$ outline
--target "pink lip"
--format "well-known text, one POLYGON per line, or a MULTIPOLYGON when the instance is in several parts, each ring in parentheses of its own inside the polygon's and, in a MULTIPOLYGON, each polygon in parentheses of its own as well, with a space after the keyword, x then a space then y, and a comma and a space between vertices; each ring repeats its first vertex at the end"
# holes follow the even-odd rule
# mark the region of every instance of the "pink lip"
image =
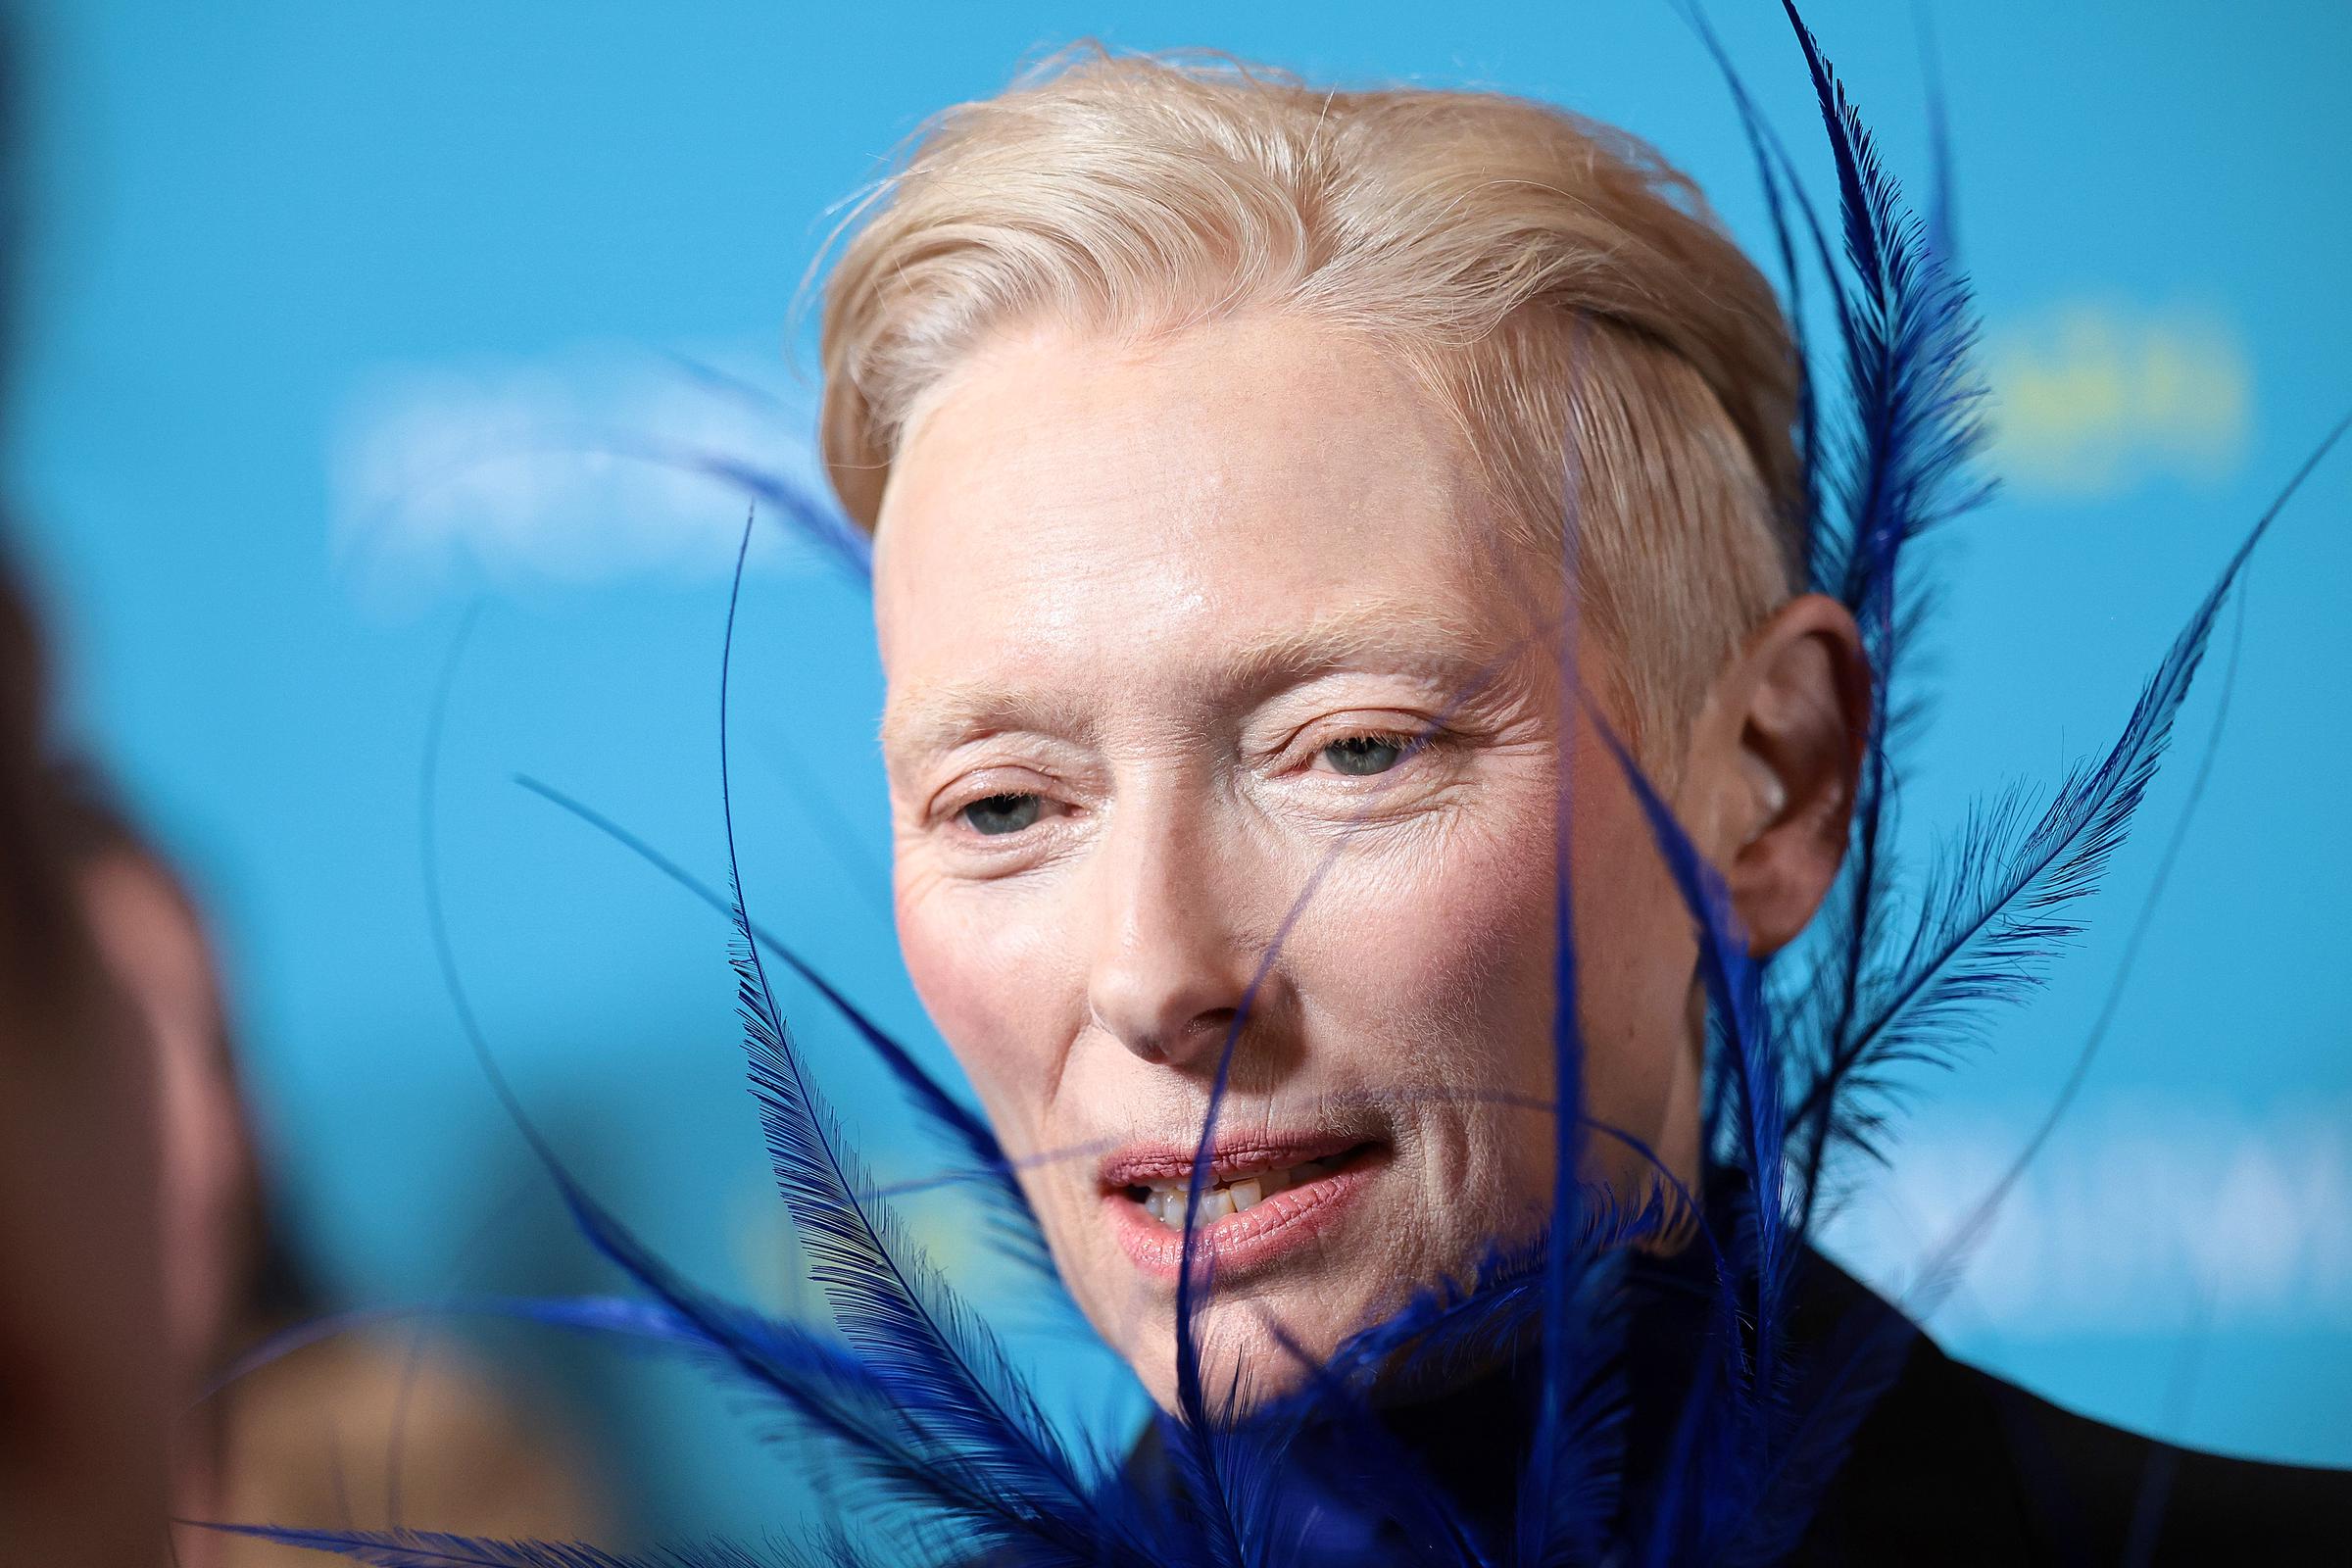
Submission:
MULTIPOLYGON (((1358 1150, 1362 1151, 1340 1169, 1278 1193, 1247 1211, 1196 1226, 1194 1258, 1226 1282, 1257 1272, 1334 1229, 1377 1174, 1387 1155, 1386 1147, 1351 1135, 1300 1134, 1220 1139, 1211 1153, 1211 1180, 1252 1170, 1290 1167, 1358 1150)), ((1152 1219, 1125 1189, 1152 1181, 1181 1180, 1191 1174, 1193 1150, 1177 1146, 1127 1146, 1102 1161, 1102 1204, 1116 1240, 1143 1274, 1173 1286, 1183 1268, 1183 1233, 1152 1219)))

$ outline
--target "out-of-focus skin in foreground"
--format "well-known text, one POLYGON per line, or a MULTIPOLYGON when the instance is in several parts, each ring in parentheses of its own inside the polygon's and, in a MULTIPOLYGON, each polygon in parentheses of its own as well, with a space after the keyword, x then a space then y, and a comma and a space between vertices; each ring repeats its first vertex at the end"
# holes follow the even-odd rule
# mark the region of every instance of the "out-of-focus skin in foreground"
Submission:
POLYGON ((444 1346, 440 1337, 335 1335, 222 1380, 259 1347, 322 1312, 297 1250, 271 1210, 267 1152, 247 1106, 221 976, 200 900, 95 773, 74 766, 56 773, 61 838, 105 968, 142 1023, 155 1069, 168 1383, 189 1393, 171 1416, 171 1508, 185 1523, 173 1531, 173 1568, 299 1568, 310 1552, 202 1527, 203 1520, 328 1526, 418 1520, 483 1535, 567 1538, 603 1535, 609 1529, 581 1456, 495 1381, 444 1346))
POLYGON ((55 804, 41 761, 46 714, 45 672, 31 608, 15 576, 0 566, 0 1562, 150 1568, 164 1550, 166 1473, 163 1439, 173 1397, 163 1327, 154 1072, 134 1016, 109 989, 55 837, 55 804))

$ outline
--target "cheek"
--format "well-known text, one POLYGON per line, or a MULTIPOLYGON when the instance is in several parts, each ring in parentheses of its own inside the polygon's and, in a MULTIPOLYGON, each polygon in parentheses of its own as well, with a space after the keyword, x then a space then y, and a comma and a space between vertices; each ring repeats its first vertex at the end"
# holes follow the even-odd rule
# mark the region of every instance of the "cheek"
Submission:
POLYGON ((1032 1145, 1063 1054, 1083 1015, 1083 983, 1068 957, 1070 945, 1058 939, 1058 914, 1047 893, 959 886, 903 878, 896 903, 900 942, 910 978, 935 1026, 969 1076, 993 1124, 1009 1147, 1032 1145))
MULTIPOLYGON (((1391 856, 1345 858, 1326 893, 1322 919, 1292 949, 1290 968, 1333 1024, 1324 1043, 1336 1055, 1355 1054, 1366 1085, 1414 1086, 1437 1092, 1416 1117, 1439 1164, 1500 1177, 1501 1190, 1538 1192, 1549 1184, 1548 1144, 1508 1097, 1548 1098, 1552 1087, 1551 1030, 1556 991, 1554 805, 1549 779, 1530 777, 1486 798, 1432 843, 1391 856)), ((1648 1140, 1660 1133, 1690 1042, 1688 1006, 1694 955, 1689 920, 1660 864, 1640 809, 1605 753, 1576 780, 1571 866, 1578 1013, 1591 1113, 1648 1140)))
POLYGON ((1415 1087, 1436 1094, 1411 1118, 1463 1157, 1476 1126, 1505 1116, 1487 1102, 1496 1093, 1543 1093, 1547 1089, 1554 885, 1548 784, 1485 798, 1424 842, 1374 855, 1358 850, 1342 858, 1318 903, 1319 915, 1286 954, 1286 967, 1329 1024, 1321 1045, 1336 1057, 1355 1056, 1366 1087, 1415 1087))
POLYGON ((1379 1006, 1424 1027, 1491 1022, 1497 1012, 1521 1009, 1535 976, 1548 969, 1551 945, 1552 859, 1546 822, 1537 813, 1523 813, 1533 819, 1455 826, 1441 847, 1354 891, 1357 897, 1346 970, 1379 1006))
POLYGON ((1592 1115, 1661 1148, 1666 1129, 1684 1110, 1673 1102, 1695 1070, 1697 1044, 1690 1009, 1697 950, 1691 918, 1664 868, 1645 818, 1610 757, 1582 758, 1573 844, 1575 871, 1572 902, 1578 958, 1579 1015, 1585 1048, 1588 1101, 1592 1115))

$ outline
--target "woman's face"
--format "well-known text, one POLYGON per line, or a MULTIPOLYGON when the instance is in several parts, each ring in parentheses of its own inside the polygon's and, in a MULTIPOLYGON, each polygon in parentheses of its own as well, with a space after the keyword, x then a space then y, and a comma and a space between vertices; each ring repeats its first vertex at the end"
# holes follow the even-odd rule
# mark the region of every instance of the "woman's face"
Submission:
POLYGON ((1541 1220, 1551 1182, 1556 821, 1565 753, 1588 1110, 1687 1164, 1695 1135, 1690 930, 1615 766, 1583 721, 1564 744, 1556 565, 1503 542, 1456 427, 1439 404, 1377 348, 1303 322, 1258 319, 1202 327, 1141 350, 1049 330, 993 341, 918 408, 886 494, 875 564, 901 938, 913 982, 985 1102, 1077 1301, 1163 1402, 1171 1397, 1182 1193, 1222 1050, 1250 996, 1215 1131, 1198 1252, 1215 1271, 1202 1327, 1213 1366, 1243 1365, 1258 1393, 1294 1380, 1275 1329, 1318 1354, 1421 1285, 1470 1270, 1493 1241, 1524 1239, 1541 1220))

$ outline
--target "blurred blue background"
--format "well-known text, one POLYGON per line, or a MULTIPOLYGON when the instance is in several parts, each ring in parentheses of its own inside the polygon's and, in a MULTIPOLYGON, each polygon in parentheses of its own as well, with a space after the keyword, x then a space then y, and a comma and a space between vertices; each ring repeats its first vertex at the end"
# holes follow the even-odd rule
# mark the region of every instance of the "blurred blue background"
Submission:
MULTIPOLYGON (((428 945, 416 830, 425 723, 440 663, 469 604, 484 607, 452 692, 438 796, 450 929, 486 1027, 525 1100, 600 1194, 707 1283, 773 1302, 791 1288, 738 1052, 721 921, 512 780, 524 771, 584 797, 708 876, 721 877, 714 718, 724 575, 742 511, 724 491, 587 448, 647 433, 804 464, 808 333, 790 306, 836 211, 929 110, 994 89, 1045 47, 1090 34, 1126 48, 1210 45, 1324 78, 1489 85, 1548 98, 1634 128, 1694 173, 1751 248, 1764 239, 1747 155, 1705 57, 1666 5, 751 5, 75 2, 28 7, 34 234, 12 462, 28 553, 61 625, 75 726, 119 771, 216 906, 259 1100, 296 1224, 340 1300, 380 1303, 477 1288, 603 1288, 464 1051, 428 945), (782 414, 680 373, 682 353, 774 388, 782 414)), ((2342 115, 2352 13, 2337 5, 1975 3, 1929 8, 1955 134, 1959 237, 1983 302, 2006 489, 1945 542, 1934 725, 1918 752, 1905 835, 1924 846, 1984 786, 2055 773, 2112 739, 2141 679, 2242 531, 2352 397, 2352 327, 2341 286, 2352 159, 2342 115)), ((2235 692, 2209 789, 2089 1086, 1936 1328, 1959 1351, 2099 1417, 2251 1455, 2352 1464, 2352 1060, 2344 1018, 2347 725, 2352 462, 2314 481, 2255 563, 2235 692)), ((816 563, 763 549, 747 598, 736 706, 747 888, 755 912, 943 1062, 891 947, 871 642, 859 593, 816 563)), ((2043 999, 1919 1103, 1893 1167, 1838 1222, 1842 1253, 1896 1281, 2017 1148, 2060 1082, 2110 982, 2189 767, 2161 781, 2083 943, 2043 999)), ((580 1431, 609 1434, 616 1494, 648 1532, 752 1529, 792 1519, 801 1482, 689 1376, 500 1339, 494 1352, 544 1377, 580 1431)), ((1922 31, 1905 7, 1819 0, 1809 13, 1903 176, 1928 167, 1922 31)), ((1764 105, 1818 171, 1810 94, 1777 7, 1746 0, 1714 9, 1764 105)), ((784 999, 889 1177, 928 1168, 812 997, 784 999)), ((951 1204, 917 1214, 954 1268, 973 1260, 951 1204)), ((1057 1387, 1100 1390, 1088 1352, 1043 1343, 1057 1387)), ((2183 722, 2183 765, 2215 722, 2218 661, 2183 722)))

